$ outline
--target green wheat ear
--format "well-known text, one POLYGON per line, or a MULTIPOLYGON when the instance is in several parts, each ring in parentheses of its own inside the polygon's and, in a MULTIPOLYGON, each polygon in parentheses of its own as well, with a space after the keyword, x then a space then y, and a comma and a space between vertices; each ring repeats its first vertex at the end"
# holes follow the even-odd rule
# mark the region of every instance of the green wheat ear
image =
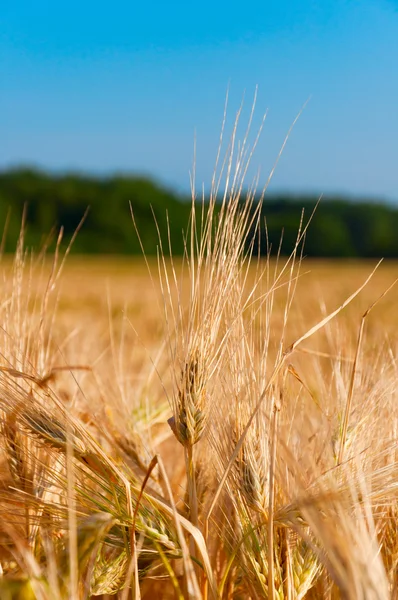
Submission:
MULTIPOLYGON (((114 517, 108 513, 102 512, 98 512, 80 520, 77 527, 77 556, 79 568, 79 573, 83 573, 94 556, 98 554, 98 550, 105 536, 110 530, 116 521, 114 517)), ((66 548, 61 559, 59 564, 63 565, 66 573, 68 572, 69 559, 68 558, 69 553, 66 548)))
POLYGON ((126 575, 129 563, 126 552, 124 551, 114 557, 106 555, 103 547, 99 554, 99 558, 96 560, 90 584, 90 594, 96 596, 108 594, 112 595, 117 593, 123 589, 126 583, 126 575))

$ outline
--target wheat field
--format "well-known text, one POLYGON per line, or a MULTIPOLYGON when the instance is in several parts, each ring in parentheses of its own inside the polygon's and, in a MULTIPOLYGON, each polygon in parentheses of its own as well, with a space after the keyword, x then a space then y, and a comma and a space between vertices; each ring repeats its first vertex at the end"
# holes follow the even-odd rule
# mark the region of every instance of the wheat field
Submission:
POLYGON ((84 598, 117 594, 121 598, 343 598, 395 597, 397 584, 396 455, 397 420, 396 399, 396 291, 393 285, 398 266, 394 263, 381 265, 361 292, 343 309, 343 302, 365 282, 375 265, 369 262, 307 261, 297 255, 289 260, 238 260, 212 273, 216 259, 192 273, 186 261, 166 259, 158 268, 157 260, 73 257, 36 257, 23 250, 22 242, 14 258, 3 257, 1 406, 2 418, 0 556, 2 560, 1 598, 84 598), (316 326, 337 309, 337 315, 320 326, 316 326))
POLYGON ((14 257, 1 256, 0 471, 0 599, 81 600, 90 598, 159 599, 385 599, 398 597, 398 431, 397 292, 397 264, 369 262, 312 262, 305 259, 305 235, 311 219, 304 215, 294 247, 286 258, 270 248, 268 258, 258 258, 253 252, 261 211, 253 190, 243 194, 245 142, 233 167, 234 148, 227 155, 225 192, 220 206, 220 179, 214 178, 209 205, 192 202, 192 216, 185 233, 186 256, 177 259, 159 242, 159 257, 145 259, 73 257, 58 238, 55 254, 33 253, 24 247, 24 228, 14 257))

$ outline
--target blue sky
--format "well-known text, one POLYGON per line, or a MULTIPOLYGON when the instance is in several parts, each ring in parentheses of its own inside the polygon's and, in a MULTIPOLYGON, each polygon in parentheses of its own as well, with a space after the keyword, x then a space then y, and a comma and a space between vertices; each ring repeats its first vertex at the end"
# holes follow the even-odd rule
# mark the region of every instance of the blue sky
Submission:
POLYGON ((260 168, 260 185, 264 183, 289 127, 305 101, 311 98, 293 131, 273 179, 272 189, 295 192, 338 193, 398 200, 398 0, 316 0, 221 2, 105 2, 71 0, 67 3, 3 0, 0 10, 0 168, 22 164, 57 170, 73 170, 107 173, 125 171, 145 173, 178 190, 188 190, 195 134, 197 186, 209 184, 216 154, 226 92, 229 85, 229 127, 244 95, 243 121, 248 114, 255 88, 259 86, 254 130, 267 109, 267 118, 249 177, 260 168))

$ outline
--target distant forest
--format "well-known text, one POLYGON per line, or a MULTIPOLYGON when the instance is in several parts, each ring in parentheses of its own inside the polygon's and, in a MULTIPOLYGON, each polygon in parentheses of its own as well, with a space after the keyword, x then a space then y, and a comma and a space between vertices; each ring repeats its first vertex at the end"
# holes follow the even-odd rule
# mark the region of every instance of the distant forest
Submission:
MULTIPOLYGON (((146 254, 156 254, 159 240, 155 219, 162 239, 167 245, 167 229, 169 225, 174 255, 183 253, 183 231, 186 231, 190 210, 190 199, 182 197, 146 178, 131 176, 95 177, 73 174, 58 176, 30 169, 15 169, 0 172, 0 231, 6 227, 7 234, 2 241, 5 252, 14 251, 19 234, 24 206, 26 207, 26 245, 38 249, 43 245, 51 232, 63 227, 67 239, 71 237, 87 208, 91 208, 73 247, 74 253, 127 254, 140 254, 141 250, 130 213, 130 202, 146 254)), ((313 257, 398 257, 398 208, 381 203, 353 201, 347 199, 328 197, 320 202, 306 236, 305 255, 313 257)), ((302 208, 308 218, 318 198, 306 196, 266 195, 263 208, 262 223, 266 220, 269 240, 276 252, 283 229, 282 253, 288 253, 294 246, 302 208)), ((261 253, 266 253, 265 235, 261 235, 261 253)))

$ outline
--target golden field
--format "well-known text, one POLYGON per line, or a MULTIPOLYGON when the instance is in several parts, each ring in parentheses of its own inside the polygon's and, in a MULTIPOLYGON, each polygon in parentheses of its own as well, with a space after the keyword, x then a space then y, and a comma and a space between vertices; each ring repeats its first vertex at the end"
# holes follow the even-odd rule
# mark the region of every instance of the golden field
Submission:
MULTIPOLYGON (((61 318, 84 319, 84 313, 89 313, 108 327, 110 306, 114 320, 125 314, 134 316, 133 324, 143 339, 154 340, 158 334, 160 341, 164 323, 160 288, 158 278, 158 267, 156 258, 148 258, 148 266, 142 257, 78 257, 72 256, 67 259, 60 282, 60 306, 59 311, 61 318)), ((307 259, 303 258, 291 320, 300 319, 303 331, 322 315, 322 310, 331 311, 344 301, 351 293, 363 283, 376 265, 378 260, 343 260, 307 259)), ((398 261, 383 261, 373 277, 371 284, 365 287, 359 298, 355 300, 339 319, 344 321, 349 317, 357 321, 361 315, 398 277, 398 261)), ((392 290, 377 309, 377 317, 368 320, 371 328, 373 319, 386 334, 395 332, 398 321, 398 314, 395 308, 398 291, 392 290)), ((182 259, 177 258, 174 262, 179 277, 183 270, 182 259)), ((51 259, 47 259, 48 275, 51 265, 51 259)), ((185 268, 185 286, 188 275, 185 268)), ((254 274, 257 265, 251 267, 254 274)), ((297 333, 301 332, 298 325, 297 333)))
POLYGON ((376 263, 364 261, 313 261, 297 258, 253 261, 250 266, 239 256, 225 266, 238 274, 230 281, 222 269, 208 277, 219 257, 197 270, 195 286, 187 261, 166 259, 159 269, 156 259, 96 257, 36 258, 19 251, 15 258, 3 257, 2 351, 1 560, 1 598, 86 598, 90 597, 151 598, 395 598, 398 576, 396 440, 398 423, 396 343, 398 286, 385 293, 397 277, 397 263, 382 263, 367 284, 347 306, 337 310, 365 282, 376 263), (209 345, 208 322, 218 330, 209 345), (192 415, 182 404, 193 401, 192 415), (322 325, 322 320, 336 310, 336 315, 322 325), (379 299, 364 320, 363 315, 379 299))

